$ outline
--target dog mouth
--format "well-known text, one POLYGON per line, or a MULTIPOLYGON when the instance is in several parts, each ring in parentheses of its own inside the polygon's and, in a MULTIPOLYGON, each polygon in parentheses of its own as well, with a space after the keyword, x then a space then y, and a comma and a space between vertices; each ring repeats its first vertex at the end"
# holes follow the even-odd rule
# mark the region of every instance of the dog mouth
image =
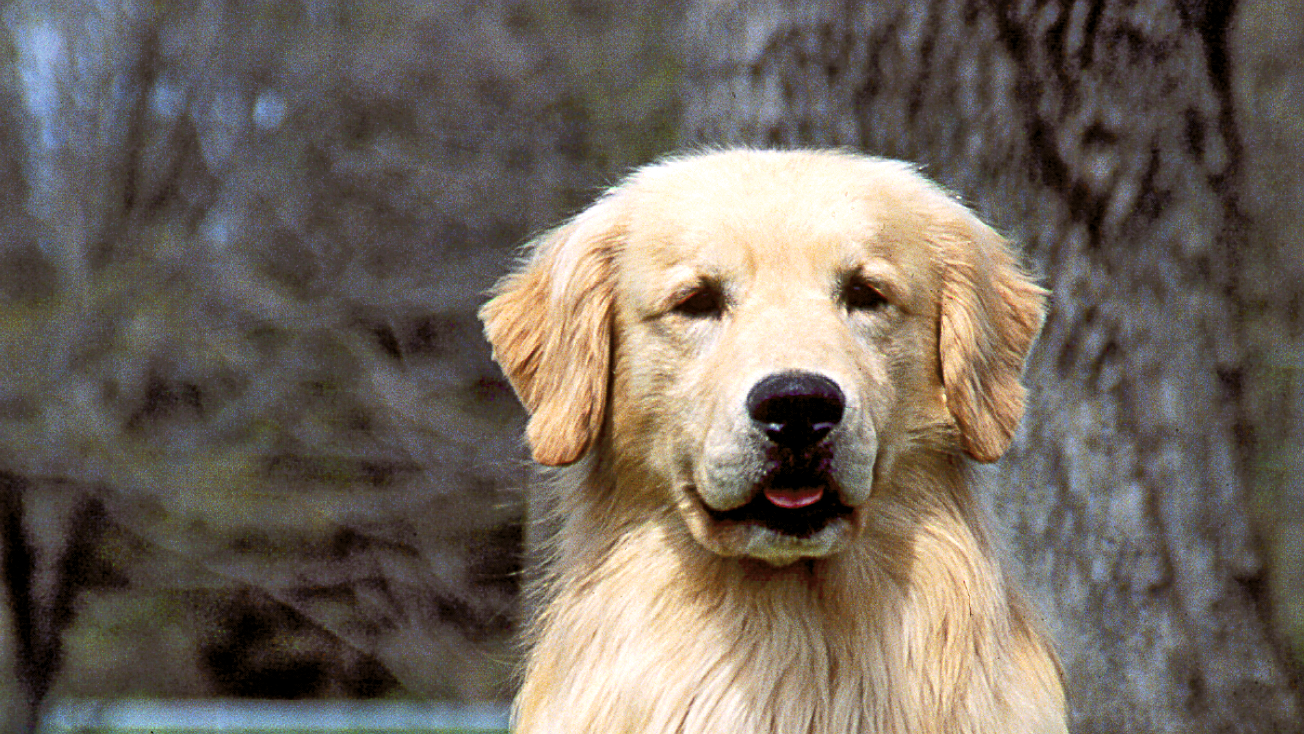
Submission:
POLYGON ((735 523, 759 526, 779 534, 796 538, 805 538, 815 535, 836 520, 850 516, 854 510, 841 499, 841 493, 827 469, 826 460, 781 465, 770 471, 758 484, 756 492, 746 504, 727 510, 717 510, 702 502, 708 514, 715 523, 735 523))

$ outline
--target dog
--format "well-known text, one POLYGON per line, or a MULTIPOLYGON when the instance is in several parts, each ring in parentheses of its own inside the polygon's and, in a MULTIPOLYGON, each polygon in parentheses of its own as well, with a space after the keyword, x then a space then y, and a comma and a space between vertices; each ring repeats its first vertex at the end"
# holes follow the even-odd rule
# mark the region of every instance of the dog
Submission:
POLYGON ((1010 445, 1024 408, 1023 364, 1042 322, 1047 294, 1020 267, 1008 243, 908 164, 841 151, 770 151, 739 149, 675 157, 638 170, 564 225, 536 239, 521 267, 498 282, 480 314, 496 358, 530 416, 525 430, 534 460, 553 469, 542 485, 557 516, 513 718, 517 733, 709 734, 1065 732, 1065 702, 1058 660, 1037 619, 1004 574, 976 497, 974 462, 993 463, 1010 445))

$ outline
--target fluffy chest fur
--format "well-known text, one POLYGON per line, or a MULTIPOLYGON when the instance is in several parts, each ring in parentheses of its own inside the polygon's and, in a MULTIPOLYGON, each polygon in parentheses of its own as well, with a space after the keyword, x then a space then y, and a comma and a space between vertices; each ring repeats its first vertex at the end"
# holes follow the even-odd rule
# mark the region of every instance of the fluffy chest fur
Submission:
POLYGON ((561 525, 517 707, 517 732, 682 734, 975 733, 1064 731, 1064 705, 1054 655, 1001 574, 973 500, 969 462, 994 462, 1009 448, 1025 405, 1020 371, 1043 318, 1045 293, 1020 267, 1008 243, 947 194, 902 163, 838 152, 735 150, 684 157, 642 169, 571 221, 535 241, 528 261, 501 282, 481 313, 494 353, 530 415, 526 433, 537 462, 558 468, 552 501, 561 525))
POLYGON ((762 733, 851 732, 876 733, 1063 732, 1062 697, 1053 658, 981 539, 971 531, 963 507, 941 503, 908 508, 889 498, 868 535, 875 541, 833 558, 774 568, 760 562, 714 556, 696 546, 671 513, 654 514, 616 530, 608 517, 572 515, 561 535, 572 542, 560 547, 559 573, 548 580, 516 714, 517 732, 762 733))

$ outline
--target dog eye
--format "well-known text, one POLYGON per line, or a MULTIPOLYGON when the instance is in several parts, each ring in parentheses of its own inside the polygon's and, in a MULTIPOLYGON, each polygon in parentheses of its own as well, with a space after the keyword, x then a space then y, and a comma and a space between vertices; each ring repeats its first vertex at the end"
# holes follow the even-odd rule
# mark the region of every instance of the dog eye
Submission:
POLYGON ((864 310, 869 311, 882 309, 890 304, 885 296, 876 288, 865 280, 854 276, 849 278, 843 287, 841 295, 848 310, 864 310))
POLYGON ((718 288, 710 284, 701 284, 676 303, 672 310, 677 313, 693 318, 711 318, 720 316, 724 309, 724 302, 723 295, 718 288))

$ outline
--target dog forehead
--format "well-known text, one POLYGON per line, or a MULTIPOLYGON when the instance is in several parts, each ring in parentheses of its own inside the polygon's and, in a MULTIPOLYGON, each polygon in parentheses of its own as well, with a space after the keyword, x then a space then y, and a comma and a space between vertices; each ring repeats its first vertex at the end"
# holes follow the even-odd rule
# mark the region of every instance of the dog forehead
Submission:
POLYGON ((737 151, 663 163, 640 172, 630 183, 627 237, 631 240, 630 255, 643 267, 669 269, 699 263, 725 270, 779 270, 796 275, 814 265, 824 270, 831 262, 850 270, 862 259, 881 259, 912 269, 930 256, 921 240, 945 196, 903 163, 846 154, 737 151))

